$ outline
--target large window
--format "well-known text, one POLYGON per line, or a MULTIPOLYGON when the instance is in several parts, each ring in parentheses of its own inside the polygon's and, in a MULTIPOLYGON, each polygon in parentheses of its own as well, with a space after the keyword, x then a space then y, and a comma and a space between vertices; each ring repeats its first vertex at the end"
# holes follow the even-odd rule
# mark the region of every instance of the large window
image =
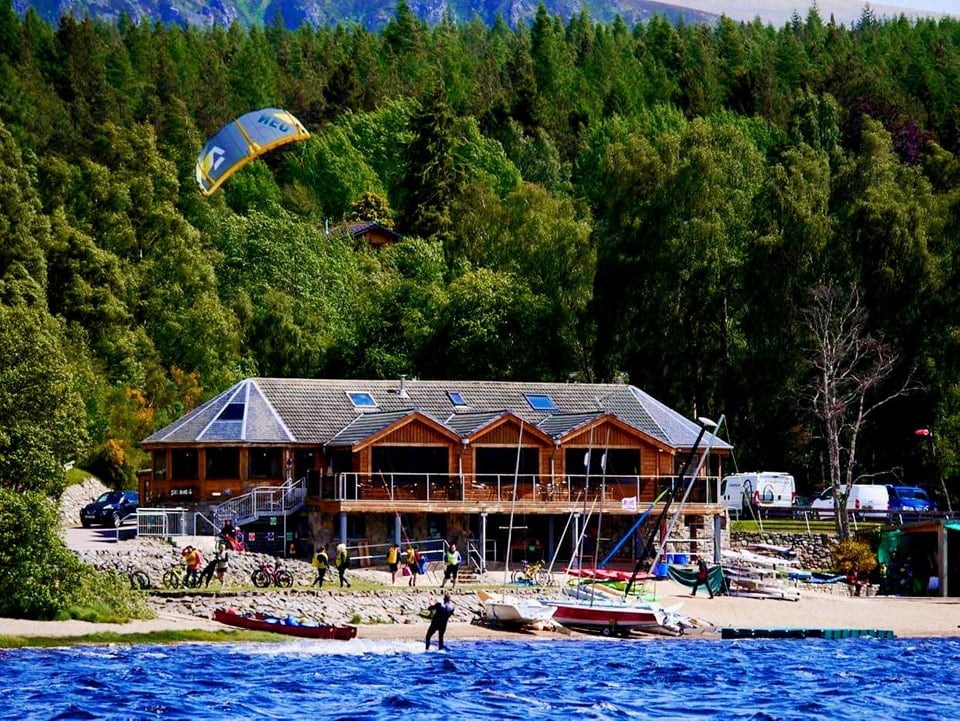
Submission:
POLYGON ((181 449, 173 449, 171 452, 171 480, 198 480, 198 453, 196 448, 183 448, 181 449))
POLYGON ((166 450, 158 450, 153 452, 153 478, 156 480, 166 480, 167 476, 167 461, 166 450))
POLYGON ((281 448, 251 448, 249 452, 249 478, 283 478, 283 473, 282 458, 283 452, 281 448))
POLYGON ((209 448, 206 452, 206 477, 213 480, 228 479, 239 479, 240 452, 238 448, 209 448))

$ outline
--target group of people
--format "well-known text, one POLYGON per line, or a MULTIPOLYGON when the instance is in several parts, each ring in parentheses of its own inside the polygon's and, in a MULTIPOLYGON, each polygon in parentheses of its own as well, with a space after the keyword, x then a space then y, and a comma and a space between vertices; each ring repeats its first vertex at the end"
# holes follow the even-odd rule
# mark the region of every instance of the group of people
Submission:
MULTIPOLYGON (((334 560, 334 566, 337 570, 339 579, 340 588, 352 586, 346 576, 350 563, 350 556, 345 544, 341 543, 336 546, 336 554, 334 560)), ((328 547, 325 543, 314 555, 312 562, 317 571, 317 575, 312 584, 322 588, 330 562, 329 560, 328 547)))
MULTIPOLYGON (((386 556, 387 567, 391 575, 391 583, 395 585, 397 573, 401 571, 401 561, 403 565, 402 575, 408 576, 408 586, 416 587, 417 576, 426 573, 426 560, 415 545, 410 545, 401 557, 401 551, 398 545, 394 544, 389 547, 386 556)), ((459 569, 462 562, 462 556, 454 543, 449 548, 444 554, 445 569, 441 588, 445 587, 448 580, 452 583, 452 588, 456 589, 459 569)))
MULTIPOLYGON (((386 563, 391 576, 391 583, 395 585, 397 574, 402 571, 402 575, 408 577, 408 586, 416 587, 418 576, 424 574, 426 569, 426 558, 415 545, 410 545, 405 552, 401 552, 400 547, 393 543, 386 552, 386 563)), ((464 559, 453 543, 444 554, 445 571, 440 588, 445 588, 447 581, 451 582, 452 588, 456 589, 460 567, 464 559)), ((311 585, 321 587, 323 586, 330 563, 327 544, 323 544, 313 556, 312 565, 316 568, 317 574, 311 585)), ((345 575, 350 565, 350 556, 345 544, 341 543, 337 545, 334 567, 338 570, 340 588, 352 586, 345 575)))
POLYGON ((182 584, 187 587, 198 587, 202 585, 208 588, 215 574, 222 588, 224 582, 229 560, 229 544, 225 539, 220 538, 213 556, 203 567, 203 557, 201 551, 192 545, 185 546, 181 551, 186 569, 182 584))

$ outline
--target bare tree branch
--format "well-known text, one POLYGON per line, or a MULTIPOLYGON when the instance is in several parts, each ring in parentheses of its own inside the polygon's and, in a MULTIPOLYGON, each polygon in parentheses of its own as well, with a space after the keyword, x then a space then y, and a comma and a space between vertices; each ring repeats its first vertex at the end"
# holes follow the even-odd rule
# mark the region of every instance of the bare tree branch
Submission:
POLYGON ((889 344, 868 334, 866 330, 867 314, 862 306, 858 289, 854 285, 848 294, 842 294, 830 288, 820 287, 812 291, 812 303, 803 313, 812 343, 808 363, 813 373, 807 392, 807 400, 815 416, 821 423, 827 448, 828 467, 835 505, 838 532, 842 539, 849 536, 846 502, 854 479, 858 438, 868 417, 885 404, 916 389, 911 372, 898 388, 879 398, 873 398, 886 385, 898 366, 899 356, 889 344))

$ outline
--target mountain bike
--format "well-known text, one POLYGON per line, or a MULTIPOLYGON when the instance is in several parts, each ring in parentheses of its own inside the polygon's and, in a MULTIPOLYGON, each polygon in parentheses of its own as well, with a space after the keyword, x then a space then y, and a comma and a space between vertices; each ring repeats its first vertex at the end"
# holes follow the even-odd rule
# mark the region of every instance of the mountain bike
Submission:
POLYGON ((552 574, 547 570, 545 565, 542 561, 534 563, 530 563, 522 560, 521 567, 513 572, 511 576, 511 581, 516 584, 550 585, 554 585, 555 581, 552 574))
POLYGON ((178 563, 173 565, 163 574, 162 581, 164 588, 173 589, 178 589, 182 587, 191 588, 199 587, 200 583, 200 573, 187 574, 185 567, 178 563))
POLYGON ((118 561, 111 566, 103 570, 110 570, 127 578, 132 590, 142 590, 149 589, 151 585, 149 576, 145 570, 136 566, 131 563, 125 565, 118 561))
POLYGON ((254 586, 261 588, 265 588, 271 585, 279 587, 288 588, 293 585, 293 577, 291 573, 281 566, 279 559, 277 559, 276 566, 264 561, 258 568, 253 571, 251 576, 254 586))

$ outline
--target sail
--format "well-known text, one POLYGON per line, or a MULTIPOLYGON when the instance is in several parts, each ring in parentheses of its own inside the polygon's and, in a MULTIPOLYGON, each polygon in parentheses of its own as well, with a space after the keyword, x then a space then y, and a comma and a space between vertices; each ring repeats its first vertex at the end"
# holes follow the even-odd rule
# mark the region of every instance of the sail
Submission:
POLYGON ((211 195, 235 172, 257 157, 281 145, 306 140, 311 136, 297 118, 282 109, 274 108, 265 108, 244 114, 222 128, 209 140, 199 155, 196 164, 196 180, 202 193, 206 196, 211 195))

